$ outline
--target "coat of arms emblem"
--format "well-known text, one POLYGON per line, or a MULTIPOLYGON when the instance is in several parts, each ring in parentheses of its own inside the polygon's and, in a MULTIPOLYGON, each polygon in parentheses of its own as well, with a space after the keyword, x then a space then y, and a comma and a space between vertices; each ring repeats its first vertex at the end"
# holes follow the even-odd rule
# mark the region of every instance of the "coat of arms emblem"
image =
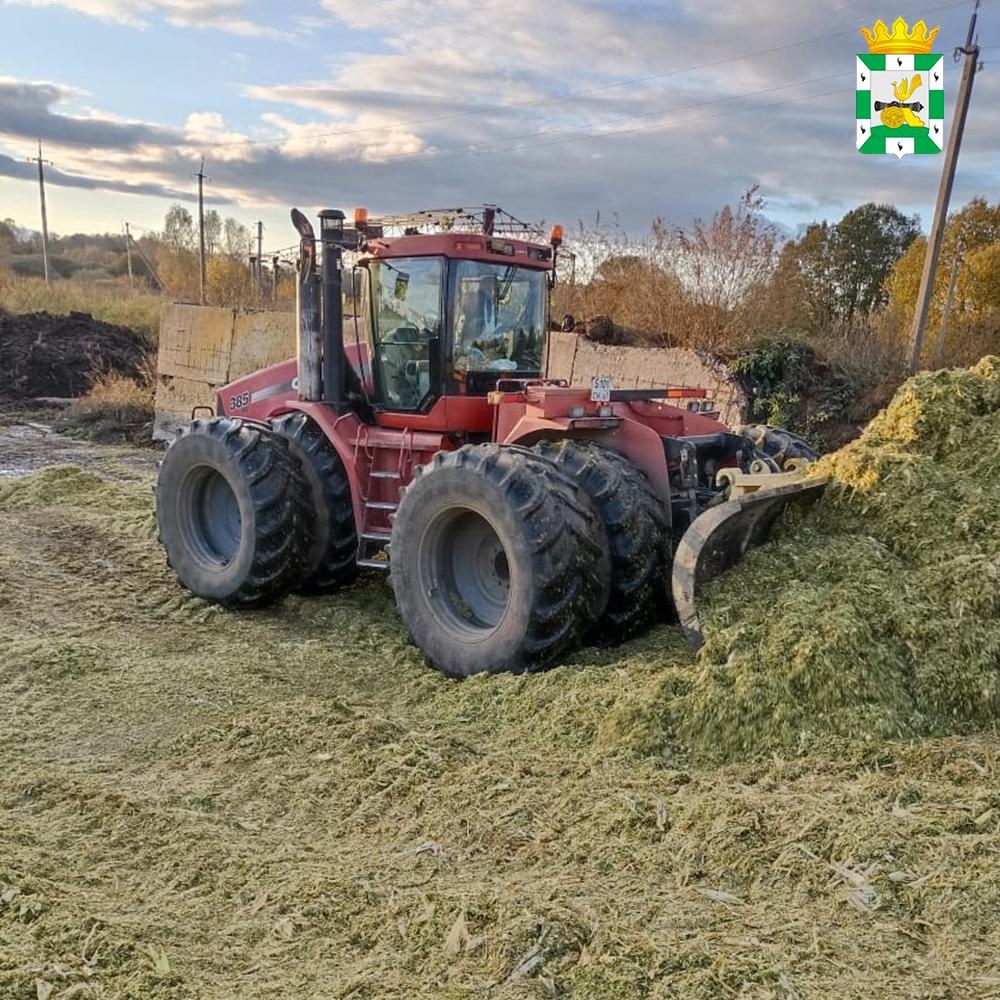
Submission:
POLYGON ((916 21, 911 31, 906 21, 900 17, 889 27, 879 19, 870 31, 866 28, 861 29, 870 51, 857 54, 856 75, 856 142, 859 152, 866 154, 889 154, 901 158, 908 153, 932 154, 941 152, 944 136, 943 57, 930 51, 939 26, 928 31, 924 20, 916 21))

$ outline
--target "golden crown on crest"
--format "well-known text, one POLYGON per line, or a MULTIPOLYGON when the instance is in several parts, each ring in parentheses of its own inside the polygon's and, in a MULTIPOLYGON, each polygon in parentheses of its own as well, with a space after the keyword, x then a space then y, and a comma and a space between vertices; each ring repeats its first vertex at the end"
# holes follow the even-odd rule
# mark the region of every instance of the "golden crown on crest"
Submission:
POLYGON ((901 16, 892 23, 891 31, 881 19, 877 20, 870 33, 866 26, 860 29, 867 42, 871 54, 906 54, 929 53, 934 39, 940 29, 939 25, 928 31, 924 20, 917 21, 909 32, 909 25, 901 16))

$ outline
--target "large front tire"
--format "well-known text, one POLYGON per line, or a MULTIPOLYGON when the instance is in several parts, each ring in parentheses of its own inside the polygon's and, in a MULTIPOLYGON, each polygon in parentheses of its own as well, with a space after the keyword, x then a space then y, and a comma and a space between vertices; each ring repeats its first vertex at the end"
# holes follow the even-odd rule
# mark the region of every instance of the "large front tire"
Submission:
POLYGON ((167 560, 182 585, 199 597, 231 607, 250 607, 266 604, 285 593, 300 565, 303 530, 302 489, 286 443, 263 426, 237 419, 196 420, 169 447, 160 466, 156 489, 156 517, 167 560))
POLYGON ((596 644, 607 644, 636 635, 667 616, 669 609, 669 578, 671 559, 671 542, 665 502, 656 495, 646 475, 625 456, 589 441, 563 439, 538 443, 535 450, 576 482, 590 496, 608 535, 611 568, 610 593, 604 615, 593 624, 589 637, 596 644))
POLYGON ((404 492, 394 519, 390 547, 390 573, 399 612, 412 640, 421 648, 429 662, 450 676, 463 677, 483 672, 522 671, 543 667, 576 644, 587 622, 600 613, 607 582, 601 579, 601 553, 588 512, 579 505, 574 487, 547 464, 523 449, 482 444, 436 455, 431 463, 420 468, 404 492))

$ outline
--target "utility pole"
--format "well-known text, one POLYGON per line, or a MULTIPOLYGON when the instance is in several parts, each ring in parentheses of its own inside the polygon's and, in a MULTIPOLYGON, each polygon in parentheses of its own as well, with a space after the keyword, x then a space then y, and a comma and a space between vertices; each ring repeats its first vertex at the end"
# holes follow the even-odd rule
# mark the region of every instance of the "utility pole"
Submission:
POLYGON ((124 223, 125 240, 127 259, 127 265, 130 289, 134 288, 131 243, 131 239, 129 229, 129 224, 126 220, 124 223))
POLYGON ((43 165, 52 165, 51 161, 43 160, 41 143, 39 139, 37 157, 30 157, 27 161, 37 163, 40 194, 40 198, 42 233, 42 250, 44 279, 47 285, 50 281, 50 273, 48 253, 48 235, 46 201, 45 194, 43 165))
POLYGON ((279 276, 279 256, 272 256, 272 302, 277 303, 279 276))
POLYGON ((960 241, 957 246, 954 254, 946 299, 942 313, 940 329, 933 360, 935 365, 939 365, 943 354, 943 349, 946 337, 947 326, 964 250, 964 243, 960 241))
POLYGON ((956 62, 960 52, 965 56, 952 125, 948 140, 932 225, 930 230, 918 296, 910 347, 909 367, 912 373, 918 371, 935 275, 946 223, 950 198, 975 75, 978 67, 979 49, 975 31, 978 11, 981 0, 976 0, 970 20, 965 47, 954 49, 956 62))
POLYGON ((155 282, 161 292, 165 290, 163 282, 150 261, 144 253, 139 243, 135 242, 133 246, 146 268, 148 272, 155 282))
POLYGON ((205 176, 204 171, 204 157, 202 157, 200 167, 197 174, 198 182, 198 210, 199 232, 199 254, 200 304, 205 306, 206 298, 206 258, 203 189, 205 176))
POLYGON ((263 266, 262 247, 263 225, 262 221, 258 221, 256 229, 256 275, 257 293, 259 299, 263 297, 263 266))

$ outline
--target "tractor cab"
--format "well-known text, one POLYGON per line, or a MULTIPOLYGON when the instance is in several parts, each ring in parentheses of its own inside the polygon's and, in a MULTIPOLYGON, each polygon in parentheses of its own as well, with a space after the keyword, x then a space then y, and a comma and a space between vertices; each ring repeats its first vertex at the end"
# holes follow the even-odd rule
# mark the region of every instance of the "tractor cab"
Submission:
POLYGON ((427 413, 442 396, 485 397, 502 378, 539 378, 545 367, 549 288, 554 265, 555 248, 483 234, 453 233, 430 235, 413 234, 367 242, 364 255, 355 267, 356 334, 360 347, 358 357, 369 359, 368 369, 360 374, 371 405, 377 411, 427 413))

